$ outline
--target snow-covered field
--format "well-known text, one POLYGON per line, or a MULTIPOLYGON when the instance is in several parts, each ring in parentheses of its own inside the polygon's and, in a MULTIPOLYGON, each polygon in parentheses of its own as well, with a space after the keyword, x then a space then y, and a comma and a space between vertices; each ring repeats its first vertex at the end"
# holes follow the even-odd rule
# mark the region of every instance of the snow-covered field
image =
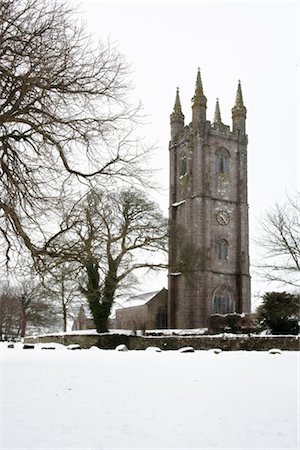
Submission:
POLYGON ((299 449, 298 432, 299 393, 298 388, 299 352, 283 352, 279 355, 266 352, 223 352, 216 354, 211 351, 197 351, 193 353, 137 351, 120 352, 96 349, 70 351, 56 343, 57 350, 42 350, 39 345, 33 350, 23 350, 20 343, 13 349, 7 349, 7 344, 1 343, 1 449, 121 449, 258 449, 299 449))

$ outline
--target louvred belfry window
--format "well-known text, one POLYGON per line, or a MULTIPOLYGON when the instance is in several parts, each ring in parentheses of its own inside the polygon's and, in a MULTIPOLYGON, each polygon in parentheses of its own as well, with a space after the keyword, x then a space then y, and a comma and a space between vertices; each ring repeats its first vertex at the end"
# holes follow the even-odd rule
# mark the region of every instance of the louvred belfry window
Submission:
POLYGON ((228 258, 228 242, 224 239, 220 239, 218 242, 218 259, 221 260, 227 260, 228 258))
POLYGON ((227 150, 225 149, 219 149, 217 153, 216 154, 216 171, 217 173, 222 175, 230 173, 229 172, 229 154, 227 150))
POLYGON ((187 171, 187 158, 185 154, 182 154, 180 157, 180 176, 182 176, 186 175, 187 171))

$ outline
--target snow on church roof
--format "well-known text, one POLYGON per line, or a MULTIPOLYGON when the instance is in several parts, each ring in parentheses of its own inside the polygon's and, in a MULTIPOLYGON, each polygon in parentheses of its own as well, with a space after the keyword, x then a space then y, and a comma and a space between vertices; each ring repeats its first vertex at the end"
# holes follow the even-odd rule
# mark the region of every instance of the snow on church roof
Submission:
POLYGON ((145 304, 149 301, 156 295, 161 291, 152 291, 154 292, 150 292, 130 297, 123 303, 122 307, 125 308, 136 306, 140 306, 145 304))

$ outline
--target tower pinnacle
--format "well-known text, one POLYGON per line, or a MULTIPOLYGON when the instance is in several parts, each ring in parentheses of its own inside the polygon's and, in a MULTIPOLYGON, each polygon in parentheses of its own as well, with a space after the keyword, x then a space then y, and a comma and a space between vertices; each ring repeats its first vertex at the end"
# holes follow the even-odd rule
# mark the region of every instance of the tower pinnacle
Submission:
POLYGON ((174 107, 173 114, 176 113, 174 114, 182 115, 182 112, 180 98, 179 93, 179 89, 177 86, 176 90, 176 94, 174 107))
POLYGON ((194 96, 192 99, 192 120, 194 128, 199 130, 202 135, 204 132, 206 121, 206 106, 207 100, 204 94, 203 89, 200 71, 200 68, 198 68, 196 81, 195 92, 194 96))
POLYGON ((244 108, 242 92, 240 79, 238 82, 238 85, 236 97, 235 106, 237 109, 241 109, 244 108))
POLYGON ((171 128, 171 139, 174 139, 178 132, 184 128, 184 116, 182 112, 180 98, 179 93, 179 89, 177 86, 176 93, 175 102, 173 111, 170 116, 171 128))
POLYGON ((245 134, 245 125, 247 109, 244 105, 243 100, 241 84, 240 79, 238 82, 238 86, 236 96, 235 104, 233 108, 232 108, 233 130, 234 132, 238 131, 242 133, 243 134, 245 134))
POLYGON ((200 68, 198 68, 196 80, 195 92, 194 96, 192 100, 193 102, 193 106, 202 106, 206 108, 206 104, 207 100, 205 96, 204 95, 203 88, 200 71, 200 68))
POLYGON ((222 125, 221 115, 220 111, 219 100, 217 97, 216 104, 214 118, 214 125, 218 126, 222 125))

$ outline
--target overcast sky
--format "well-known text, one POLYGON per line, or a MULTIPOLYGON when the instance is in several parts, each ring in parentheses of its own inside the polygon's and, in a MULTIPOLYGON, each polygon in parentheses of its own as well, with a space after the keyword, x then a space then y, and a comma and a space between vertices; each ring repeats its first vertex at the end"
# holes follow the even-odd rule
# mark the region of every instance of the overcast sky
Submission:
MULTIPOLYGON (((299 144, 297 137, 299 93, 297 98, 297 74, 299 77, 299 30, 297 1, 175 1, 119 1, 83 0, 79 8, 86 22, 87 30, 95 35, 95 39, 111 40, 125 56, 131 67, 134 86, 133 99, 142 101, 148 124, 139 130, 149 145, 155 143, 157 147, 154 165, 161 169, 159 177, 165 190, 155 197, 166 214, 168 205, 168 166, 169 116, 172 111, 177 86, 179 87, 183 111, 188 124, 191 119, 191 101, 194 91, 197 67, 201 68, 204 92, 208 100, 207 119, 213 119, 216 98, 219 98, 223 124, 231 125, 231 109, 234 104, 238 80, 241 79, 244 101, 247 111, 249 181, 248 185, 250 214, 250 235, 252 239, 258 235, 258 220, 266 210, 277 202, 283 202, 287 194, 299 189, 299 173, 297 169, 297 155, 299 144)), ((253 263, 257 257, 257 251, 252 244, 250 254, 253 263)), ((255 291, 256 281, 254 276, 253 285, 255 291)))

